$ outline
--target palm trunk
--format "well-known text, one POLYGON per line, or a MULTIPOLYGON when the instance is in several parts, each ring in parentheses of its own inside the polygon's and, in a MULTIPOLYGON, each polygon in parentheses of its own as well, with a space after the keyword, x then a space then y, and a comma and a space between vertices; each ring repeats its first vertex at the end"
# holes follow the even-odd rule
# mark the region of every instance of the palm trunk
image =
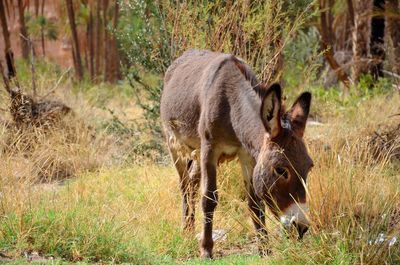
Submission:
POLYGON ((8 73, 8 78, 10 79, 16 75, 16 70, 15 70, 13 53, 11 47, 10 39, 10 35, 8 29, 7 21, 5 11, 5 7, 3 1, 0 1, 0 18, 3 34, 5 46, 5 56, 7 65, 8 73))
POLYGON ((81 57, 79 43, 76 27, 74 12, 74 10, 72 0, 66 0, 67 10, 70 26, 72 35, 73 45, 73 56, 75 63, 75 69, 78 80, 82 80, 83 78, 83 70, 81 57))

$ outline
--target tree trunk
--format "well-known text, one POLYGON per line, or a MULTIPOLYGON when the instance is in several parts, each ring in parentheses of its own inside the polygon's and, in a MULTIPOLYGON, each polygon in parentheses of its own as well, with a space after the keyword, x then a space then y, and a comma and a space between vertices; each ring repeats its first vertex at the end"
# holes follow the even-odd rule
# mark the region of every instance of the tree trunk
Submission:
POLYGON ((353 82, 358 82, 361 74, 369 72, 369 59, 368 61, 369 52, 371 27, 371 23, 372 0, 354 0, 354 24, 352 38, 353 57, 351 70, 353 82))
MULTIPOLYGON (((109 32, 108 37, 108 49, 106 49, 107 58, 105 78, 108 82, 114 83, 115 82, 121 77, 120 73, 119 64, 119 56, 118 52, 117 41, 114 32, 109 32)), ((118 24, 119 12, 119 6, 117 1, 114 6, 113 12, 112 23, 113 31, 117 28, 118 24)))
POLYGON ((101 39, 102 35, 101 24, 101 6, 99 2, 100 1, 97 1, 96 6, 96 43, 95 41, 96 46, 95 50, 96 54, 96 72, 95 70, 96 76, 99 76, 101 73, 101 64, 102 66, 101 56, 102 44, 101 39))
POLYGON ((348 14, 343 14, 342 17, 344 21, 336 30, 337 32, 336 36, 337 36, 336 40, 334 44, 336 52, 337 51, 342 51, 346 50, 346 46, 348 38, 349 22, 348 14))
POLYGON ((110 56, 110 46, 108 33, 107 24, 108 20, 107 16, 108 6, 108 0, 103 0, 103 19, 104 39, 103 41, 104 45, 104 53, 103 58, 105 58, 104 63, 103 74, 103 78, 104 82, 109 80, 109 76, 110 56))
MULTIPOLYGON (((113 78, 112 82, 116 82, 118 80, 122 78, 120 68, 120 59, 119 55, 118 46, 115 34, 114 32, 112 35, 112 56, 113 54, 112 66, 113 66, 111 70, 112 72, 113 78)), ((118 25, 119 13, 119 6, 118 2, 115 2, 113 20, 113 30, 117 30, 118 25)))
POLYGON ((10 79, 16 75, 16 70, 15 70, 13 53, 11 47, 10 38, 5 11, 5 9, 3 1, 0 1, 0 17, 3 34, 5 46, 5 55, 8 72, 8 78, 10 79))
POLYGON ((400 59, 399 61, 400 55, 400 15, 399 0, 386 0, 386 6, 387 14, 386 23, 386 37, 388 50, 388 54, 387 59, 388 57, 390 67, 391 67, 393 72, 399 75, 400 73, 400 59))
MULTIPOLYGON (((42 54, 44 58, 46 53, 45 50, 45 40, 44 31, 44 27, 42 24, 41 29, 41 38, 42 54)), ((42 1, 41 10, 41 16, 44 17, 44 10, 45 4, 45 0, 42 1)))
POLYGON ((374 10, 373 8, 374 14, 371 20, 371 29, 370 48, 370 52, 372 59, 371 72, 372 76, 376 79, 383 76, 383 63, 385 55, 384 46, 385 18, 384 20, 385 4, 385 0, 374 0, 373 2, 374 10))
POLYGON ((334 53, 332 47, 332 43, 329 42, 330 39, 329 36, 333 36, 329 33, 330 27, 326 24, 328 24, 328 19, 324 0, 319 0, 320 16, 320 23, 321 47, 324 52, 325 50, 325 58, 330 66, 336 73, 340 81, 344 84, 346 88, 345 92, 347 95, 351 83, 346 73, 343 69, 337 62, 334 57, 334 53))
POLYGON ((34 4, 35 16, 38 17, 39 13, 40 2, 39 1, 41 0, 34 0, 34 4))
POLYGON ((353 0, 347 0, 347 4, 349 19, 351 28, 352 27, 354 27, 355 19, 354 9, 353 0))
POLYGON ((94 64, 94 29, 93 24, 94 26, 93 19, 93 5, 90 5, 89 3, 89 18, 87 28, 87 39, 89 51, 88 52, 88 67, 90 75, 91 80, 94 80, 95 73, 94 64))
POLYGON ((335 34, 333 28, 334 21, 333 10, 335 2, 335 0, 328 0, 328 5, 329 7, 327 16, 328 28, 328 39, 329 43, 333 45, 335 42, 335 38, 336 40, 335 34))
POLYGON ((41 15, 44 16, 45 1, 46 0, 42 0, 41 11, 41 15))
POLYGON ((26 60, 29 58, 29 39, 27 30, 25 22, 24 11, 23 1, 22 0, 18 0, 18 4, 19 20, 20 33, 21 49, 23 58, 26 60))
POLYGON ((6 12, 6 16, 10 17, 10 6, 8 5, 10 5, 7 0, 5 0, 4 3, 6 12))
POLYGON ((347 0, 347 6, 346 21, 345 25, 346 24, 343 36, 343 43, 342 50, 352 50, 352 35, 354 27, 354 12, 353 1, 351 0, 347 0))
POLYGON ((79 43, 76 27, 74 12, 74 10, 72 0, 66 0, 67 11, 71 30, 72 38, 73 57, 75 62, 75 69, 78 80, 82 80, 83 78, 83 70, 81 57, 79 43))

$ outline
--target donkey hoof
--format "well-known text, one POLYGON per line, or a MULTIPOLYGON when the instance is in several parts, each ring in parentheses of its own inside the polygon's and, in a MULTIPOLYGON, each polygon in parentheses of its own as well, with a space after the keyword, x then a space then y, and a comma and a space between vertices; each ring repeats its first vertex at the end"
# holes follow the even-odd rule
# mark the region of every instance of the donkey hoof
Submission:
POLYGON ((203 249, 201 251, 201 258, 204 259, 211 259, 213 258, 212 253, 213 252, 203 249))

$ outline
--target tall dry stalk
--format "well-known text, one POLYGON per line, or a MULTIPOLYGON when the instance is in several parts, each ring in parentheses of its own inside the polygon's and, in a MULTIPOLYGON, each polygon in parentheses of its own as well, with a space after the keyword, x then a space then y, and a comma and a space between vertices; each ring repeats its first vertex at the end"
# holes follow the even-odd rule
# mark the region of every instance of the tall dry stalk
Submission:
POLYGON ((282 52, 289 39, 293 37, 295 33, 307 20, 311 15, 311 4, 304 9, 296 13, 289 13, 284 1, 229 1, 222 3, 211 3, 184 1, 177 3, 172 3, 168 1, 162 1, 160 5, 165 14, 164 22, 170 35, 170 55, 173 60, 189 48, 209 49, 222 52, 231 53, 243 59, 253 67, 263 82, 268 83, 279 80, 284 60, 282 52), (287 19, 290 15, 291 19, 287 19))

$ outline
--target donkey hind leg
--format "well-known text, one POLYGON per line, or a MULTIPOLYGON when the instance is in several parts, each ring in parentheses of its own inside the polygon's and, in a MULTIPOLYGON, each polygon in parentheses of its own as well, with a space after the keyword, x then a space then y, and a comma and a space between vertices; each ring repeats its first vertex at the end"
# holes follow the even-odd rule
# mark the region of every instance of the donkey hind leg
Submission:
POLYGON ((189 170, 189 183, 187 193, 188 191, 188 201, 190 212, 189 218, 187 219, 188 221, 188 228, 192 229, 193 230, 194 229, 195 215, 195 208, 197 195, 201 178, 201 172, 200 165, 198 159, 194 159, 189 161, 191 161, 191 162, 189 170))
POLYGON ((201 148, 201 170, 202 192, 202 208, 204 217, 203 222, 203 230, 202 237, 200 245, 201 256, 204 258, 212 258, 212 254, 213 248, 214 243, 212 238, 213 220, 214 211, 217 205, 218 199, 216 176, 217 157, 212 150, 211 145, 202 141, 201 148))
POLYGON ((195 158, 191 159, 185 158, 178 155, 175 149, 170 148, 170 153, 174 164, 178 172, 180 179, 180 188, 182 196, 183 225, 183 229, 186 231, 194 231, 195 211, 196 195, 199 187, 200 177, 200 168, 198 162, 195 158))

